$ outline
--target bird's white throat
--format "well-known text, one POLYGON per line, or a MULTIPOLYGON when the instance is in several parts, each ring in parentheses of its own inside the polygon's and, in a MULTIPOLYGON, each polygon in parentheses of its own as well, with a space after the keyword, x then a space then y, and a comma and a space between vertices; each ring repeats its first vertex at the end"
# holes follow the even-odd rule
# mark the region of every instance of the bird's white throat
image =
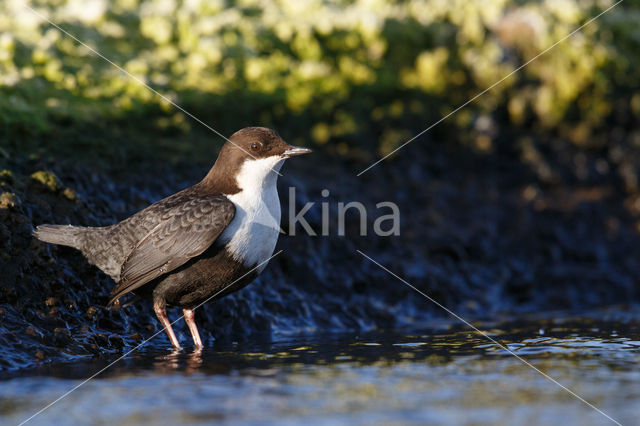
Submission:
MULTIPOLYGON (((277 189, 277 179, 279 171, 285 160, 279 156, 272 156, 267 158, 257 159, 249 159, 245 161, 236 177, 237 186, 241 189, 239 193, 226 195, 228 199, 234 203, 236 209, 234 218, 221 235, 219 239, 227 248, 235 259, 242 262, 247 267, 253 267, 270 258, 274 251, 280 230, 281 209, 277 189)), ((256 271, 261 272, 266 266, 265 262, 256 271)))

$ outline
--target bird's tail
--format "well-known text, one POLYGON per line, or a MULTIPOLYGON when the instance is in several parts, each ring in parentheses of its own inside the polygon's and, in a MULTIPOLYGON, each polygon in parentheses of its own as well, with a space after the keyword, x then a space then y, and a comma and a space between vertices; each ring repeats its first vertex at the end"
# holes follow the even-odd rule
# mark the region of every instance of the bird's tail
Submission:
POLYGON ((80 238, 84 232, 85 228, 68 225, 52 225, 46 224, 38 226, 35 231, 34 229, 33 235, 40 240, 49 243, 58 244, 78 248, 81 242, 80 238))

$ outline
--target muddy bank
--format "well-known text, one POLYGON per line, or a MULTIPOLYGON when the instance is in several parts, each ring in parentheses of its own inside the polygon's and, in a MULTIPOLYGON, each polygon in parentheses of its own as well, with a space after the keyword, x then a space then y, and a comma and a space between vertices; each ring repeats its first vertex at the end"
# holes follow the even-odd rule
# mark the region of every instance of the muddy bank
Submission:
MULTIPOLYGON (((204 340, 210 345, 215 339, 235 341, 304 332, 413 326, 444 313, 359 254, 360 249, 462 316, 492 318, 552 309, 579 310, 616 303, 638 302, 640 244, 634 218, 628 209, 633 197, 614 174, 582 182, 556 173, 550 182, 536 168, 513 160, 522 153, 506 146, 491 155, 481 155, 460 145, 428 142, 415 145, 360 177, 355 177, 368 163, 319 153, 314 158, 288 162, 280 182, 284 230, 288 228, 289 186, 296 187, 296 212, 309 202, 315 203, 304 217, 319 235, 322 227, 322 203, 327 203, 331 228, 328 236, 309 236, 299 227, 295 236, 281 235, 278 247, 284 251, 272 261, 260 279, 239 293, 203 307, 197 313, 204 340), (372 233, 377 202, 393 201, 401 208, 400 236, 377 237, 372 233), (337 235, 337 202, 359 201, 367 205, 369 236, 359 236, 359 216, 346 215, 346 236, 337 235)), ((105 309, 113 282, 71 249, 43 244, 31 238, 32 226, 42 223, 108 225, 200 179, 208 167, 199 163, 197 167, 178 166, 172 171, 161 163, 137 172, 110 174, 67 159, 48 160, 14 157, 3 159, 0 177, 0 343, 3 348, 1 369, 17 369, 41 362, 77 356, 120 351, 134 346, 159 328, 147 301, 118 310, 105 309)), ((160 348, 169 346, 163 333, 147 345, 160 348)), ((563 164, 543 163, 553 172, 567 169, 563 164)), ((188 334, 180 321, 181 340, 188 341, 188 334)))

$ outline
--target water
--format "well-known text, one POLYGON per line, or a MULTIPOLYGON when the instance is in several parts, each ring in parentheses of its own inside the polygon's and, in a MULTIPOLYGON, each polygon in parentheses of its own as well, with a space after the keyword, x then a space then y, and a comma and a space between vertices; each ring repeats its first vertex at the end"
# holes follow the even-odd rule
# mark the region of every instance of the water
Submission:
MULTIPOLYGON (((242 344, 218 344, 202 353, 140 350, 116 364, 32 420, 29 424, 205 424, 210 423, 257 424, 470 424, 523 424, 602 425, 614 423, 483 337, 450 323, 432 324, 419 331, 394 331, 359 334, 303 335, 242 344)), ((640 416, 640 321, 633 319, 564 318, 522 321, 499 324, 483 323, 481 329, 622 424, 637 424, 640 416)), ((80 358, 72 363, 42 365, 32 370, 18 372, 0 382, 0 424, 19 423, 118 357, 80 358)))

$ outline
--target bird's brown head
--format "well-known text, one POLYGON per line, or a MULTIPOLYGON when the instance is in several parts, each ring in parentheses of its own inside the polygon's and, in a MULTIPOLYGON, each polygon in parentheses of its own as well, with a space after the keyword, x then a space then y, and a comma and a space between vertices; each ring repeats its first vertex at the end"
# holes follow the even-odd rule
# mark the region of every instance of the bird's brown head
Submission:
POLYGON ((230 193, 235 188, 236 192, 243 186, 254 183, 261 185, 271 179, 275 180, 285 159, 312 152, 309 148, 295 147, 287 143, 273 130, 262 127, 248 127, 235 132, 223 146, 216 162, 203 182, 225 187, 223 193, 230 193))

